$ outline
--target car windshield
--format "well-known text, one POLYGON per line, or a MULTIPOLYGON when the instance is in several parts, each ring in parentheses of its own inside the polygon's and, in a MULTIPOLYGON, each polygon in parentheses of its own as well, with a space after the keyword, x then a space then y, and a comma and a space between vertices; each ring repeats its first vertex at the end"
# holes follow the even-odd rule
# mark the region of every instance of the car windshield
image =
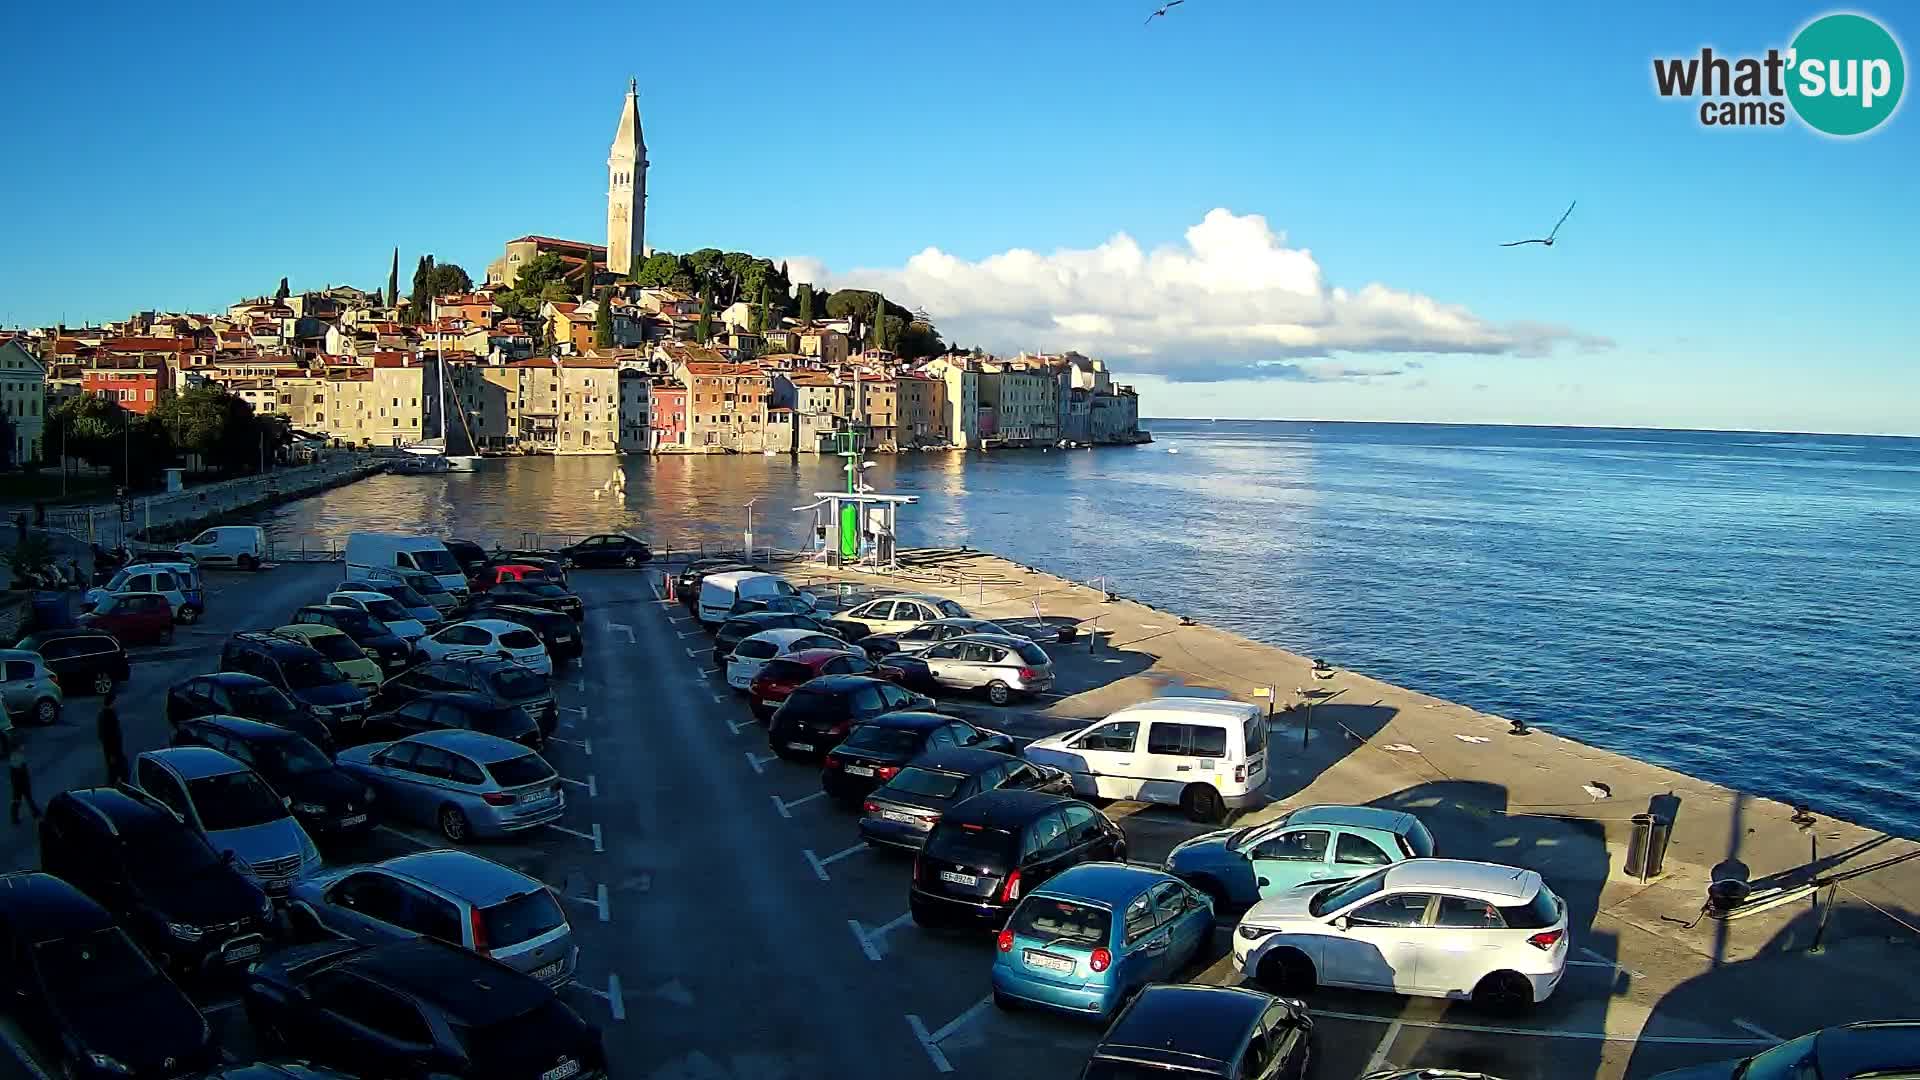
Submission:
POLYGON ((1387 867, 1344 884, 1332 887, 1315 894, 1309 904, 1310 913, 1317 916, 1341 909, 1380 892, 1384 886, 1387 867))
POLYGON ((422 598, 448 594, 449 590, 436 578, 428 574, 408 574, 406 578, 406 587, 422 598))
POLYGON ((1030 642, 1023 642, 1014 646, 1014 650, 1022 660, 1031 665, 1045 665, 1050 662, 1048 656, 1041 647, 1030 642))
POLYGON ((168 825, 145 829, 137 835, 128 835, 123 849, 127 854, 130 872, 140 880, 197 882, 220 865, 221 858, 200 834, 169 820, 168 825))
POLYGON ((345 677, 333 662, 323 657, 303 656, 282 660, 281 667, 290 689, 307 689, 339 683, 345 681, 345 677))
POLYGON ((529 753, 521 756, 487 764, 486 769, 501 788, 512 788, 533 784, 553 779, 556 773, 537 753, 529 753))
POLYGON ((964 608, 954 601, 942 599, 934 602, 936 607, 943 617, 958 618, 965 618, 968 614, 964 608))
POLYGON ((553 895, 545 888, 537 887, 481 911, 487 945, 491 948, 504 948, 517 945, 547 933, 565 924, 566 919, 553 895))
POLYGON ((469 715, 474 730, 507 738, 512 738, 535 729, 537 724, 525 710, 516 705, 507 708, 478 710, 469 715))
POLYGON ((299 711, 290 699, 278 689, 270 686, 247 685, 226 687, 227 692, 235 710, 244 716, 254 718, 266 718, 283 716, 299 711))
POLYGON ((385 626, 376 619, 364 612, 354 609, 343 609, 330 613, 332 622, 340 629, 349 635, 368 636, 373 634, 386 632, 385 626))
POLYGON ((304 737, 295 736, 274 739, 255 744, 252 749, 263 770, 272 775, 299 776, 327 771, 333 766, 322 752, 304 737))
POLYGON ((1735 1080, 1821 1080, 1815 1053, 1816 1033, 1811 1033, 1780 1045, 1746 1060, 1739 1065, 1732 1075, 1735 1080))
POLYGON ((887 786, 892 792, 901 792, 939 798, 949 798, 959 790, 966 778, 962 775, 909 766, 901 771, 887 786))
POLYGON ((1075 901, 1035 895, 1024 901, 1016 911, 1010 927, 1019 936, 1040 939, 1047 943, 1066 943, 1091 946, 1104 945, 1110 940, 1111 913, 1106 909, 1075 901))
POLYGON ((1009 831, 946 823, 941 823, 930 836, 925 850, 928 857, 961 865, 992 867, 1012 865, 1016 860, 1017 837, 1009 831))
POLYGON ((526 629, 516 629, 500 635, 499 640, 504 649, 523 650, 540 648, 542 643, 537 635, 526 629))
POLYGON ((524 583, 526 589, 531 595, 548 599, 564 599, 571 598, 571 594, 565 589, 555 584, 542 580, 536 580, 531 573, 524 583))
POLYGON ((111 997, 155 979, 158 973, 145 956, 117 926, 109 926, 61 940, 42 942, 33 947, 35 964, 48 991, 56 997, 111 997))
POLYGON ((847 713, 846 701, 839 695, 827 692, 814 692, 802 687, 791 695, 783 707, 787 714, 795 718, 843 716, 847 713))
POLYGON ((460 573, 459 565, 450 553, 443 548, 413 550, 409 552, 414 564, 421 570, 434 575, 450 575, 460 573))
POLYGON ((737 658, 748 659, 767 659, 775 656, 779 651, 778 645, 774 641, 763 639, 749 638, 742 641, 735 647, 734 654, 737 658))
POLYGON ((302 639, 329 661, 351 661, 365 659, 365 654, 352 640, 343 634, 312 635, 302 639))
POLYGON ((383 596, 378 599, 366 598, 363 603, 371 614, 383 620, 408 620, 410 616, 404 606, 398 601, 390 597, 383 596))
POLYGON ((915 754, 920 749, 922 736, 921 732, 872 724, 857 727, 844 741, 843 745, 847 748, 877 754, 897 757, 915 754))
POLYGON ((382 587, 381 591, 403 606, 414 608, 430 606, 424 597, 413 589, 403 584, 390 584, 382 587))
POLYGON ((513 700, 518 700, 539 695, 546 691, 548 683, 540 676, 526 670, 503 670, 495 673, 489 681, 494 691, 503 697, 513 700))
POLYGON ((768 662, 762 670, 763 677, 770 681, 789 683, 803 682, 814 677, 813 669, 797 661, 776 659, 768 662))
POLYGON ((250 772, 235 772, 188 781, 189 796, 206 832, 248 828, 288 817, 287 808, 280 797, 274 794, 258 776, 250 772))

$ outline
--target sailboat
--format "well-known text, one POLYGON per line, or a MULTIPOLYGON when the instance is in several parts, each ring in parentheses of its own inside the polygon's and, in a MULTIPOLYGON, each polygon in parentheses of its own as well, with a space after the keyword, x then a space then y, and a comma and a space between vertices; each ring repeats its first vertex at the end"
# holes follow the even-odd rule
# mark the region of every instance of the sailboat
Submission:
POLYGON ((472 472, 480 458, 474 453, 459 454, 449 453, 449 436, 446 420, 449 409, 459 416, 467 447, 471 450, 475 444, 469 423, 456 395, 452 394, 448 380, 443 351, 436 349, 437 378, 441 396, 441 434, 433 438, 424 438, 402 448, 405 452, 420 457, 441 459, 448 472, 472 472))

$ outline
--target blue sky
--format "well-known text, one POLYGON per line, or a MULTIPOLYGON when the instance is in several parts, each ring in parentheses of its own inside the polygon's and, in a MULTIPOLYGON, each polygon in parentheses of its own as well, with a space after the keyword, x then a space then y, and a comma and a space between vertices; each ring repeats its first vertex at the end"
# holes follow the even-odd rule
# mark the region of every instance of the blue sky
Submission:
MULTIPOLYGON (((628 74, 638 75, 651 158, 649 242, 673 251, 708 245, 794 259, 832 280, 914 289, 913 256, 935 247, 961 269, 929 309, 952 339, 997 347, 1087 345, 1144 388, 1149 414, 1727 427, 1920 434, 1916 307, 1920 218, 1910 193, 1920 148, 1911 106, 1866 140, 1830 141, 1799 128, 1703 131, 1690 104, 1656 98, 1651 57, 1780 47, 1823 6, 1801 4, 1553 6, 1192 0, 1145 28, 1153 4, 1108 2, 945 6, 933 12, 880 3, 583 6, 564 14, 472 1, 450 15, 400 3, 357 14, 318 7, 296 19, 257 5, 189 4, 155 25, 148 5, 15 6, 0 17, 4 202, 11 241, 0 275, 0 323, 102 320, 139 308, 210 309, 290 277, 295 287, 382 283, 395 244, 405 273, 423 251, 479 272, 507 238, 529 232, 601 238, 606 150, 628 74), (1473 355, 1394 346, 1395 338, 1271 352, 1279 377, 1219 381, 1222 367, 1262 358, 1264 346, 1218 335, 1243 300, 1230 281, 1199 285, 1208 323, 1075 334, 1102 319, 1101 296, 1024 299, 989 259, 1007 251, 1090 252, 1123 233, 1144 252, 1189 252, 1189 232, 1215 209, 1278 252, 1310 251, 1311 281, 1356 292, 1371 283, 1458 309, 1500 343, 1473 355), (1581 204, 1553 250, 1494 246, 1548 228, 1572 198, 1581 204)), ((1910 44, 1914 18, 1892 6, 1866 9, 1910 44)))

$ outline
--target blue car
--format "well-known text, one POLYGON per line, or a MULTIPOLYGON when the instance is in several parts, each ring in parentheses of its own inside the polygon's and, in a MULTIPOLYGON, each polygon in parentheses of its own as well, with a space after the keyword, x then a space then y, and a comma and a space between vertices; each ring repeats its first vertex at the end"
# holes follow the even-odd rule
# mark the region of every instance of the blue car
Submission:
POLYGON ((993 999, 1003 1009, 1031 1006, 1105 1020, 1147 983, 1175 978, 1212 938, 1213 903, 1204 893, 1165 873, 1137 865, 1097 861, 1062 872, 1022 900, 999 937, 992 971, 993 999))
POLYGON ((1277 819, 1251 826, 1209 833, 1177 845, 1164 861, 1165 870, 1209 894, 1218 909, 1248 906, 1310 881, 1335 881, 1367 874, 1380 867, 1413 858, 1433 857, 1436 850, 1431 832, 1412 814, 1366 806, 1318 805, 1298 808, 1277 819))

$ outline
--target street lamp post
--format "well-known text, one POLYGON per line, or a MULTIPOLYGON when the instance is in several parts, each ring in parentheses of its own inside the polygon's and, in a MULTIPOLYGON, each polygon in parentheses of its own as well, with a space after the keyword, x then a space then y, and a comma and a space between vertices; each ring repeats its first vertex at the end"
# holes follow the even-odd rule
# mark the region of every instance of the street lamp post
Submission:
POLYGON ((750 566, 753 561, 754 543, 752 527, 752 510, 759 497, 755 497, 745 504, 745 510, 746 518, 744 536, 746 560, 750 566))

